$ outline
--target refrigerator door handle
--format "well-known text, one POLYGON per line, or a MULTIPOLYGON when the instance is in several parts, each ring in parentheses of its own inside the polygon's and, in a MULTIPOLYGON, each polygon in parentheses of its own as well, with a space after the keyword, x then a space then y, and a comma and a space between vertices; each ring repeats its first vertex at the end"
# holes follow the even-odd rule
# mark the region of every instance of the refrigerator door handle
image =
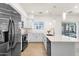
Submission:
POLYGON ((15 46, 15 25, 13 19, 12 21, 12 48, 16 47, 15 46))
POLYGON ((9 19, 8 31, 8 36, 9 44, 9 48, 10 50, 12 46, 11 42, 12 44, 12 32, 11 25, 12 27, 11 23, 11 19, 9 19))

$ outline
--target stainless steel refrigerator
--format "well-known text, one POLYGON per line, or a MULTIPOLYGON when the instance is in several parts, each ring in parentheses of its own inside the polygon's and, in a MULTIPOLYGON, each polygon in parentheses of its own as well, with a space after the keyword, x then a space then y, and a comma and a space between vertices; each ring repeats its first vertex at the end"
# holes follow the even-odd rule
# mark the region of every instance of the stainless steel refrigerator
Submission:
POLYGON ((8 4, 0 3, 0 56, 20 56, 21 52, 21 31, 19 26, 19 22, 21 22, 21 17, 19 13, 9 5, 8 4))

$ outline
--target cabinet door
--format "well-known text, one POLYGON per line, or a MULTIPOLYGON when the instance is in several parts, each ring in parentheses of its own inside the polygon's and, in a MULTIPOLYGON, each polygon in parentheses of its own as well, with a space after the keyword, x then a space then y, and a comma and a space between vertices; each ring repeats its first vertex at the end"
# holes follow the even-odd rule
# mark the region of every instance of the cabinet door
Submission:
POLYGON ((79 56, 79 43, 75 43, 75 55, 78 56, 79 56))
POLYGON ((54 56, 74 56, 75 55, 74 50, 74 42, 52 42, 51 45, 51 55, 54 56))
POLYGON ((44 45, 47 52, 47 39, 48 38, 44 37, 44 45))
POLYGON ((32 28, 32 20, 24 20, 24 28, 32 28))

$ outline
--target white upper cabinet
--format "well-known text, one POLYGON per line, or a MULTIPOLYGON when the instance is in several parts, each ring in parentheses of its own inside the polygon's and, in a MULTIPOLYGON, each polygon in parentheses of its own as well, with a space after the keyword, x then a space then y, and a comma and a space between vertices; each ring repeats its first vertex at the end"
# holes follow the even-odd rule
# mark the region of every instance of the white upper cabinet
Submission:
POLYGON ((25 20, 24 23, 24 28, 32 28, 32 20, 25 20))

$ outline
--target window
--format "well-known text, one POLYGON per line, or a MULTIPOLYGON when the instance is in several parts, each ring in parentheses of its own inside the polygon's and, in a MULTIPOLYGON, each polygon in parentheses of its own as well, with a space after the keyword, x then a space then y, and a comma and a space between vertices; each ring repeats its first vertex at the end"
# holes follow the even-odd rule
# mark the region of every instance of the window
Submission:
POLYGON ((63 35, 76 38, 76 23, 62 23, 62 28, 63 26, 62 31, 62 33, 63 35))
POLYGON ((39 30, 43 30, 44 28, 44 23, 42 22, 34 22, 34 29, 39 30))

